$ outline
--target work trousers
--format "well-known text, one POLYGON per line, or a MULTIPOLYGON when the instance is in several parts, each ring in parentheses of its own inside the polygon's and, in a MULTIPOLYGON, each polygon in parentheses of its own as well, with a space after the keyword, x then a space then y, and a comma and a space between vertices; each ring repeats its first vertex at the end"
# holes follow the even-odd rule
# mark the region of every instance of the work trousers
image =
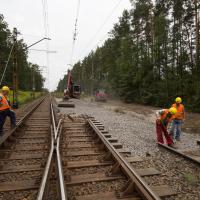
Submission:
POLYGON ((10 118, 11 126, 14 127, 16 126, 16 117, 15 112, 12 112, 14 111, 8 109, 8 110, 1 111, 0 114, 0 135, 4 134, 3 133, 3 127, 6 120, 7 116, 10 118))
POLYGON ((169 145, 173 144, 173 141, 170 135, 169 135, 167 130, 166 127, 164 127, 162 123, 160 123, 156 122, 156 126, 157 138, 157 142, 160 143, 164 144, 164 141, 163 136, 164 134, 167 144, 169 145))
POLYGON ((180 140, 180 137, 182 133, 181 132, 182 124, 182 120, 180 120, 174 119, 172 123, 172 126, 170 132, 172 135, 174 140, 180 140))

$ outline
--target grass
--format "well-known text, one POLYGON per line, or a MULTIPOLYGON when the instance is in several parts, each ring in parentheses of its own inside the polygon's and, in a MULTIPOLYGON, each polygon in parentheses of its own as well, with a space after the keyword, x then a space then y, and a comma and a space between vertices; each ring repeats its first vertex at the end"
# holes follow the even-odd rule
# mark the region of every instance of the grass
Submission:
POLYGON ((192 185, 198 185, 196 184, 200 183, 200 181, 197 176, 196 176, 192 174, 184 174, 184 177, 187 182, 192 185))
MULTIPOLYGON (((31 93, 33 92, 29 91, 18 91, 18 97, 19 105, 25 104, 26 103, 32 100, 33 99, 31 93)), ((10 101, 13 102, 13 91, 10 91, 9 96, 10 101)), ((42 92, 35 92, 35 98, 37 98, 42 95, 42 92)))
POLYGON ((54 92, 53 95, 57 98, 63 98, 63 92, 54 92))

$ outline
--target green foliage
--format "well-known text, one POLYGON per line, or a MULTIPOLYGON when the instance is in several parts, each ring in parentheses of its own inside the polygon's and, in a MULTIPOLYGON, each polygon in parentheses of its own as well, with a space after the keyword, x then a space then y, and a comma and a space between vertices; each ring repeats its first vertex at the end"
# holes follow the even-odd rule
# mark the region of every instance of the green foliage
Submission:
POLYGON ((184 177, 187 182, 191 185, 197 186, 200 182, 200 179, 196 176, 192 174, 184 174, 184 177))
MULTIPOLYGON (((109 37, 102 46, 93 51, 80 62, 76 63, 73 68, 72 72, 75 82, 80 82, 85 93, 91 94, 95 88, 105 88, 109 94, 121 97, 125 102, 133 102, 164 107, 170 106, 176 96, 183 96, 184 102, 188 109, 198 112, 200 112, 200 33, 199 29, 200 25, 196 17, 200 14, 200 2, 191 0, 178 0, 174 1, 170 0, 163 1, 159 0, 131 0, 133 7, 130 11, 125 10, 119 20, 110 32, 109 37)), ((66 78, 61 80, 58 86, 58 90, 63 91, 66 82, 66 78)))
MULTIPOLYGON (((44 80, 41 73, 37 70, 39 70, 39 66, 28 63, 27 58, 28 60, 28 53, 26 47, 27 47, 23 40, 18 40, 17 43, 17 55, 18 73, 18 77, 19 89, 24 90, 30 90, 32 89, 33 81, 33 76, 34 74, 35 82, 35 87, 37 91, 41 91, 43 86, 44 80)), ((0 79, 1 77, 3 72, 11 49, 13 44, 11 31, 9 30, 8 25, 5 21, 3 15, 0 14, 0 79)), ((2 85, 7 85, 12 88, 13 84, 12 78, 13 66, 13 57, 12 55, 9 64, 8 62, 8 67, 3 80, 2 85)))
MULTIPOLYGON (((32 100, 33 99, 32 95, 32 91, 18 91, 18 100, 20 105, 24 104, 32 100)), ((10 91, 9 96, 10 101, 11 99, 11 103, 12 103, 13 97, 13 91, 10 91)), ((42 92, 35 92, 35 98, 37 98, 41 96, 42 94, 42 92)))

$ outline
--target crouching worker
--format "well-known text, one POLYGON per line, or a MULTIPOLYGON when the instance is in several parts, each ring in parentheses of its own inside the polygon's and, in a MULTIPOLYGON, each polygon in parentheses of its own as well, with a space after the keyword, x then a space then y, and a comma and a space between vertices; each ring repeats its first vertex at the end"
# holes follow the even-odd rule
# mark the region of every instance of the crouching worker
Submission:
POLYGON ((5 87, 2 87, 2 93, 0 93, 0 136, 4 135, 3 134, 3 127, 6 120, 7 115, 10 119, 11 123, 11 128, 17 127, 16 126, 16 119, 15 112, 11 110, 10 101, 8 99, 8 95, 10 90, 7 86, 3 86, 5 87))
POLYGON ((173 141, 167 130, 167 125, 168 127, 169 123, 173 120, 175 113, 176 115, 177 109, 173 107, 169 109, 166 109, 160 110, 156 112, 156 126, 157 138, 157 142, 163 144, 164 142, 163 137, 163 133, 164 135, 168 146, 174 147, 173 146, 173 141))

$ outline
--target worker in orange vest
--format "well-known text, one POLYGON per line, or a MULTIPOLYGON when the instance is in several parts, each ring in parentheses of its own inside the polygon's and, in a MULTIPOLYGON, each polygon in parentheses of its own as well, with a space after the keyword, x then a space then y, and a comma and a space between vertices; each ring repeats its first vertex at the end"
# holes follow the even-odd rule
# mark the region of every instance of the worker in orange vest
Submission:
POLYGON ((174 117, 177 111, 176 108, 172 107, 170 109, 166 109, 160 110, 156 112, 156 126, 157 138, 157 142, 160 143, 164 144, 163 135, 164 134, 166 141, 168 145, 169 146, 174 147, 173 145, 173 141, 171 137, 168 132, 167 127, 173 120, 174 117))
POLYGON ((182 99, 179 97, 178 96, 175 100, 175 103, 171 106, 177 109, 177 113, 175 114, 174 118, 170 132, 172 134, 174 142, 179 141, 180 141, 181 132, 182 124, 185 119, 185 109, 183 104, 182 103, 182 99))
POLYGON ((0 136, 4 135, 3 134, 3 126, 6 120, 7 116, 10 117, 11 122, 11 126, 13 129, 16 125, 16 119, 15 112, 11 110, 10 102, 8 98, 9 91, 10 91, 9 87, 5 86, 3 86, 2 89, 2 93, 0 93, 0 136))

